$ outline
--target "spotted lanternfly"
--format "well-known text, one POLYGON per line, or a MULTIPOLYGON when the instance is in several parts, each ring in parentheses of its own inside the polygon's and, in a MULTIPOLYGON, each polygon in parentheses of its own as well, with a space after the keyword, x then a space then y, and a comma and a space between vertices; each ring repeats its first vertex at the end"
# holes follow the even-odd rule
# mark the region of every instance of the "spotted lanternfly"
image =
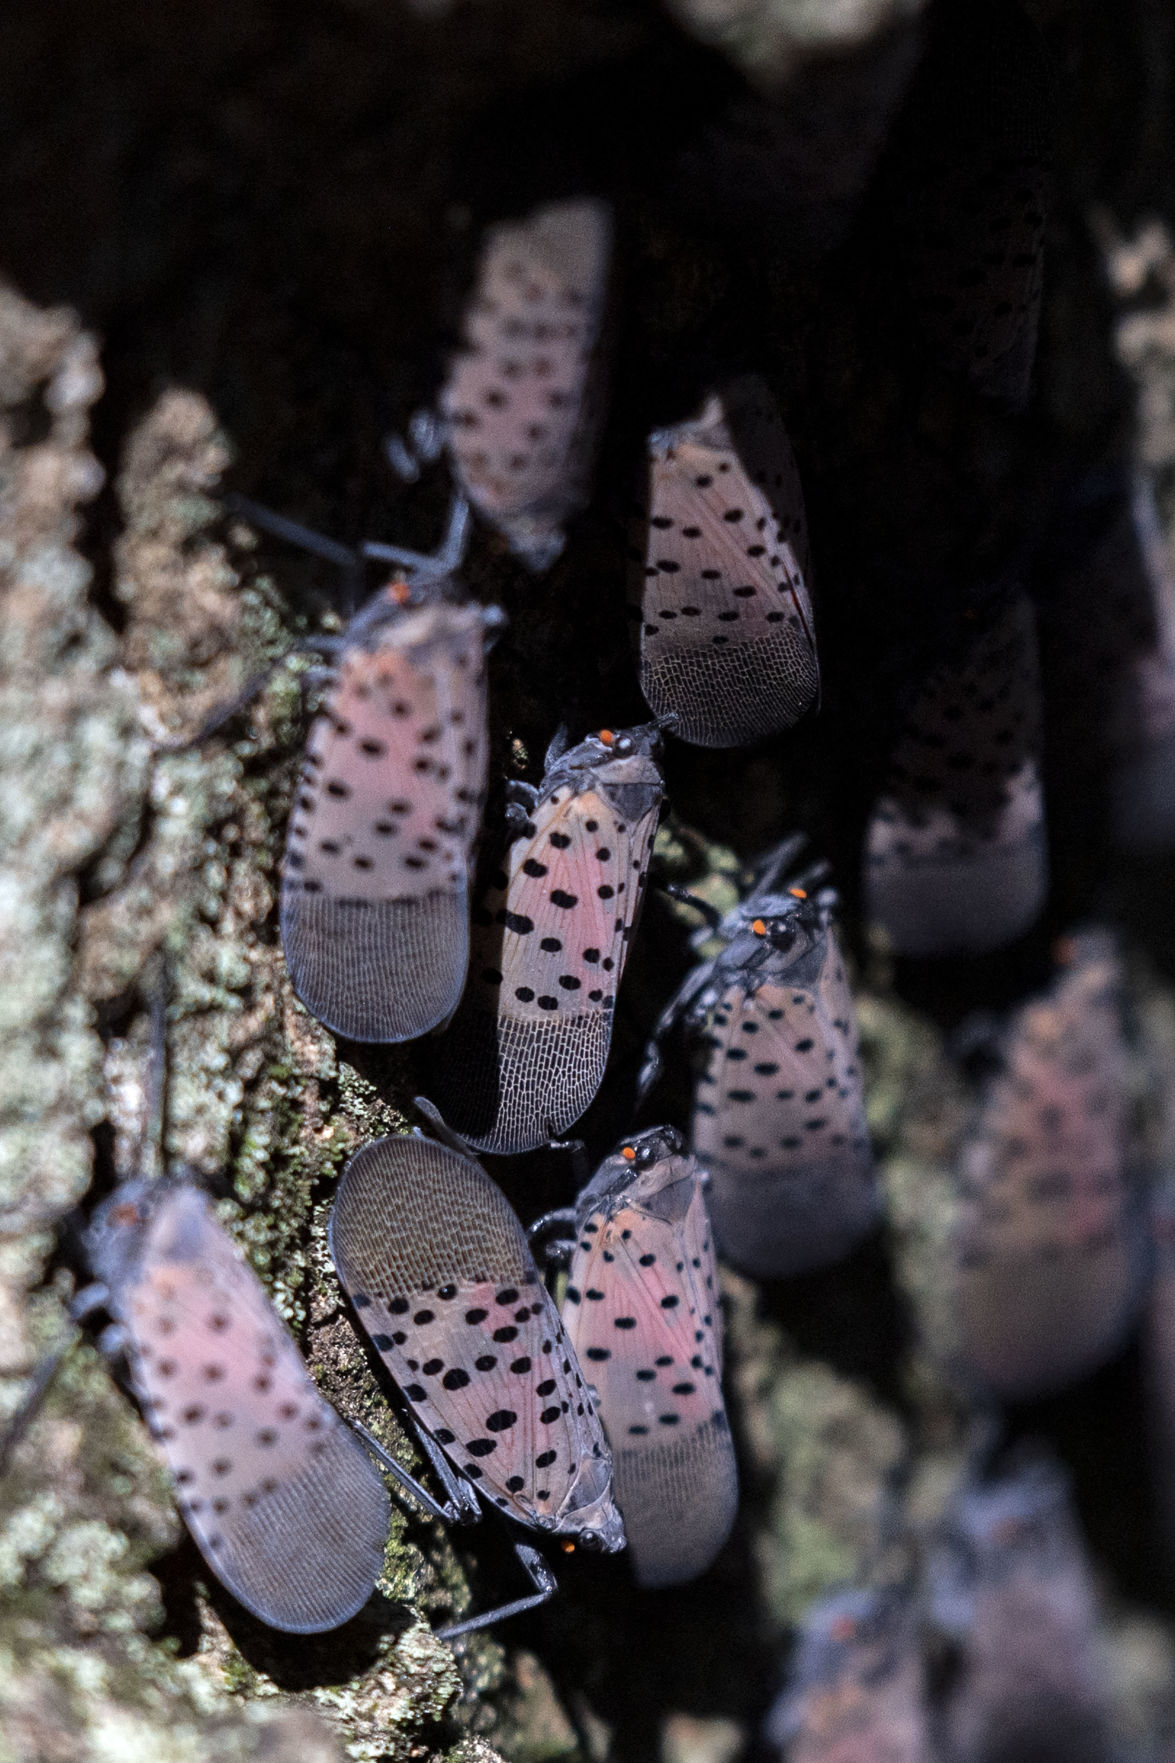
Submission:
POLYGON ((1029 929, 1043 907, 1049 881, 1040 763, 1040 693, 1033 611, 1025 598, 1018 599, 957 655, 934 668, 912 702, 866 831, 864 859, 865 908, 872 921, 886 932, 897 954, 926 957, 974 953, 1002 946, 1029 929))
POLYGON ((951 7, 931 21, 922 62, 890 144, 889 264, 912 304, 909 328, 912 347, 947 370, 965 376, 980 391, 1017 409, 1027 400, 1035 352, 1043 273, 1043 252, 1050 179, 1048 159, 1053 131, 1047 59, 1038 34, 1018 6, 1000 4, 989 8, 951 7))
POLYGON ((834 1594, 813 1605, 803 1621, 784 1690, 768 1716, 763 1737, 789 1763, 930 1763, 929 1714, 914 1603, 902 1588, 854 1589, 834 1594))
POLYGON ((331 1629, 352 1617, 369 1598, 381 1569, 389 1524, 389 1501, 380 1474, 362 1445, 323 1399, 265 1291, 216 1219, 204 1194, 184 1180, 128 1181, 100 1208, 85 1235, 85 1249, 97 1282, 74 1300, 76 1316, 104 1307, 116 1319, 118 1345, 126 1350, 133 1389, 178 1490, 179 1508, 210 1569, 246 1608, 273 1628, 303 1634, 331 1629))
POLYGON ((699 416, 649 435, 646 477, 631 523, 631 614, 639 655, 641 688, 655 714, 675 716, 675 735, 708 748, 739 745, 788 727, 814 703, 819 678, 808 585, 809 564, 804 506, 794 456, 772 397, 761 379, 749 376, 725 384, 708 398, 699 416))
POLYGON ((475 911, 470 977, 459 1010, 437 1049, 433 1089, 446 1119, 473 1145, 493 1152, 520 1152, 539 1146, 572 1124, 588 1107, 602 1080, 609 1050, 615 999, 638 918, 663 791, 658 730, 651 725, 624 731, 602 731, 549 761, 539 788, 514 784, 513 825, 522 825, 498 866, 491 866, 487 886, 475 911))
POLYGON ((1127 1057, 1120 1012, 1121 967, 1110 935, 1092 931, 1065 940, 1060 952, 1064 965, 1048 992, 1018 1008, 1004 1039, 1002 1069, 989 1082, 960 1157, 959 1216, 952 1245, 956 1267, 956 1309, 962 1355, 970 1374, 1002 1397, 1023 1398, 1064 1386, 1098 1366, 1120 1346, 1137 1312, 1142 1288, 1144 1234, 1137 1204, 1135 1150, 1130 1126, 1127 1057))
POLYGON ((992 1482, 968 1484, 948 1513, 928 1566, 928 1606, 932 1621, 957 1650, 944 1717, 945 1755, 964 1763, 986 1763, 991 1758, 1078 1759, 1108 1763, 1108 1683, 1098 1638, 1092 1579, 1062 1473, 1049 1460, 1031 1460, 992 1482))
POLYGON ((464 349, 454 358, 440 404, 454 471, 477 511, 502 534, 513 551, 536 573, 548 569, 564 548, 563 524, 588 503, 602 399, 602 334, 612 242, 611 209, 600 200, 580 199, 543 205, 522 219, 488 228, 464 322, 464 349))
POLYGON ((624 1528, 613 1499, 611 1455, 590 1391, 527 1245, 526 1234, 503 1194, 470 1156, 416 1134, 376 1140, 351 1158, 339 1185, 329 1224, 329 1246, 340 1280, 376 1351, 399 1387, 421 1432, 455 1465, 464 1488, 524 1525, 609 1553, 624 1547, 624 1528))
POLYGON ((357 1041, 390 1043, 418 1036, 446 1020, 459 1001, 468 963, 468 875, 483 808, 488 752, 485 639, 502 614, 462 599, 448 575, 382 589, 360 612, 341 639, 334 682, 312 728, 288 832, 282 872, 281 929, 287 963, 297 994, 316 1017, 337 1033, 357 1041))
POLYGON ((715 1259, 704 1193, 704 1176, 694 1159, 681 1155, 681 1137, 670 1128, 654 1128, 624 1142, 603 1164, 578 1197, 571 1219, 575 1232, 562 1314, 567 1332, 592 1385, 613 1454, 615 1495, 624 1520, 636 1582, 649 1588, 682 1583, 706 1571, 730 1532, 738 1501, 737 1468, 722 1395, 722 1324, 715 1259))
POLYGON ((1099 470, 1080 482, 1060 508, 1053 541, 1038 567, 1036 582, 1045 702, 1045 734, 1051 758, 1050 773, 1071 791, 1076 814, 1088 815, 1091 773, 1108 770, 1109 815, 1115 837, 1128 848, 1151 849, 1175 844, 1175 571, 1149 480, 1124 474, 1108 484, 1099 470))
POLYGON ((786 887, 782 878, 800 843, 791 839, 768 857, 755 888, 737 908, 697 935, 699 943, 716 934, 721 950, 694 968, 658 1022, 641 1082, 647 1090, 661 1067, 655 1041, 680 1019, 703 1048, 690 1134, 693 1152, 710 1174, 709 1203, 719 1250, 736 1265, 761 1278, 790 1275, 841 1259, 877 1222, 878 1202, 865 1115, 852 999, 832 919, 837 897, 831 888, 786 887))

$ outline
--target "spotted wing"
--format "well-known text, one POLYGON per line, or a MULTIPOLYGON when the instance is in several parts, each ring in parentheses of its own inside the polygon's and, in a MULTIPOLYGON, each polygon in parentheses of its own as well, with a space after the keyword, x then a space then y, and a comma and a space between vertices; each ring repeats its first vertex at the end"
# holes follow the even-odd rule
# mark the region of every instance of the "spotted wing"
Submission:
POLYGON ((210 1567, 243 1605, 274 1628, 303 1633, 323 1631, 346 1621, 366 1603, 382 1566, 389 1521, 388 1495, 370 1457, 320 1394, 256 1275, 246 1266, 198 1191, 180 1185, 160 1203, 132 1282, 117 1294, 117 1310, 130 1331, 132 1377, 146 1417, 174 1478, 184 1518, 210 1567))
POLYGON ((391 1042, 422 1034, 453 1012, 464 981, 468 947, 467 874, 484 798, 487 756, 486 693, 481 614, 475 607, 436 606, 409 613, 374 651, 356 645, 344 651, 336 687, 312 729, 286 846, 282 890, 282 938, 296 991, 320 1021, 354 1040, 391 1042))
POLYGON ((561 549, 560 523, 586 503, 599 413, 598 339, 604 311, 611 240, 610 213, 602 202, 579 201, 543 207, 521 222, 493 227, 486 236, 474 294, 466 315, 464 351, 454 360, 441 402, 455 468, 474 505, 504 532, 512 547, 536 568, 545 568, 561 549))
POLYGON ((636 1202, 591 1215, 580 1235, 571 1265, 563 1312, 570 1338, 597 1394, 601 1416, 613 1450, 616 1498, 623 1514, 637 1582, 648 1587, 682 1583, 705 1571, 729 1534, 738 1502, 737 1472, 721 1388, 721 1322, 715 1263, 701 1183, 695 1170, 685 1159, 674 1159, 682 1174, 654 1211, 636 1202))
POLYGON ((1091 954, 1083 969, 1064 977, 1051 995, 1024 1005, 1012 1024, 1004 1071, 992 1082, 961 1157, 961 1210, 955 1237, 958 1318, 964 1356, 984 1383, 1006 1395, 1034 1394, 1072 1381, 1113 1353, 1135 1315, 1141 1294, 1141 1225, 1134 1202, 1128 1118, 1129 1085, 1115 990, 1117 971, 1113 958, 1091 954))
POLYGON ((632 554, 642 689, 656 714, 676 713, 679 737, 706 746, 738 745, 791 725, 816 699, 819 681, 809 590, 805 578, 806 532, 802 497, 790 445, 765 388, 751 380, 712 397, 699 419, 651 437, 647 494, 635 511, 632 554))
POLYGON ((737 1265, 762 1277, 782 1277, 841 1259, 876 1222, 877 1200, 863 1101, 852 1006, 839 953, 830 932, 821 986, 799 988, 771 980, 748 992, 740 980, 727 988, 713 1012, 704 1039, 706 1061, 697 1081, 691 1147, 711 1173, 710 1208, 720 1251, 737 1265))
POLYGON ((529 829, 513 844, 475 914, 469 981, 463 1003, 438 1053, 436 1092, 445 1115, 473 1144, 500 1152, 530 1149, 570 1126, 591 1103, 605 1071, 616 995, 641 904, 660 804, 660 789, 649 790, 634 820, 623 820, 602 786, 577 793, 564 784, 539 801, 529 829))
POLYGON ((331 1250, 340 1279, 374 1345, 419 1420, 485 1498, 524 1523, 558 1533, 590 1530, 610 1548, 621 1547, 624 1535, 611 1496, 611 1459, 598 1416, 556 1311, 535 1267, 521 1226, 502 1194, 475 1163, 425 1139, 379 1139, 353 1157, 339 1186, 330 1225, 331 1250))
POLYGON ((923 956, 972 952, 1001 946, 1028 928, 1043 907, 1048 878, 1045 819, 1041 777, 1040 687, 1033 613, 1026 599, 1018 599, 959 659, 936 668, 915 700, 867 829, 865 864, 866 898, 871 917, 888 932, 899 953, 923 956))

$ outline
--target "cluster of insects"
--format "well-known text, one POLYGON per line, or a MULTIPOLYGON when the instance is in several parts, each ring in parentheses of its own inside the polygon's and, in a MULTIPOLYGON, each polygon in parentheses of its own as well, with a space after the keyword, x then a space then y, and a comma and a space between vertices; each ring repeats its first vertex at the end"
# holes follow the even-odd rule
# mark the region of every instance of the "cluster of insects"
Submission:
MULTIPOLYGON (((84 1241, 93 1280, 73 1302, 77 1322, 102 1310, 207 1565, 247 1609, 278 1630, 318 1633, 360 1610, 380 1575, 390 1515, 383 1470, 426 1512, 459 1523, 493 1507, 532 1536, 629 1556, 638 1585, 673 1587, 708 1569, 735 1524, 739 1474, 724 1400, 719 1258, 758 1280, 783 1279, 844 1260, 881 1222, 852 995, 828 871, 791 835, 763 854, 725 915, 686 895, 695 961, 663 1007, 632 1093, 633 1118, 654 1092, 672 1036, 688 1042, 695 1062, 689 1127, 645 1126, 606 1155, 572 1204, 524 1225, 478 1156, 532 1153, 575 1127, 600 1089, 663 806, 666 743, 734 749, 785 731, 820 707, 819 612, 799 469, 769 385, 752 371, 718 377, 690 418, 649 432, 625 513, 632 654, 649 721, 552 739, 539 782, 508 781, 489 819, 489 652, 503 616, 473 599, 460 578, 473 521, 490 527, 527 572, 549 571, 589 498, 606 388, 614 218, 606 201, 576 196, 488 229, 440 403, 389 450, 405 476, 444 454, 456 486, 449 532, 436 555, 366 546, 392 575, 327 648, 334 666, 291 807, 281 878, 280 931, 293 990, 318 1021, 352 1043, 427 1042, 427 1129, 366 1144, 346 1166, 330 1211, 329 1252, 352 1319, 400 1395, 439 1495, 334 1412, 196 1183, 181 1174, 125 1183, 94 1214, 84 1241)), ((1093 929, 1064 942, 1050 987, 1013 1013, 962 1150, 952 1264, 960 1373, 985 1400, 1017 1400, 1067 1385, 1110 1357, 1138 1318, 1153 1239, 1136 1178, 1118 954, 1110 934, 1093 929)), ((1019 1708, 1000 1646, 1019 1621, 1039 1644, 1049 1695, 1079 1697, 1091 1607, 1063 1487, 1040 1465, 966 1486, 950 1512, 921 1586, 858 1587, 814 1609, 766 1737, 797 1759, 926 1756, 925 1613, 965 1654, 949 1715, 952 1755, 981 1755, 999 1692, 1019 1708)), ((864 912, 904 956, 970 955, 1006 945, 1039 917, 1048 888, 1035 614, 1019 590, 966 632, 911 694, 863 835, 864 912)), ((926 323, 953 369, 1008 411, 1026 399, 1042 276, 1043 181, 1031 154, 985 175, 982 200, 1006 215, 972 265, 974 228, 910 255, 910 275, 966 291, 970 306, 930 304, 926 323)), ((544 1601, 556 1584, 540 1549, 516 1542, 530 1593, 443 1630, 453 1637, 544 1601)), ((254 523, 354 569, 363 559, 245 503, 254 523)), ((17 1427, 27 1425, 48 1378, 40 1377, 17 1427)))

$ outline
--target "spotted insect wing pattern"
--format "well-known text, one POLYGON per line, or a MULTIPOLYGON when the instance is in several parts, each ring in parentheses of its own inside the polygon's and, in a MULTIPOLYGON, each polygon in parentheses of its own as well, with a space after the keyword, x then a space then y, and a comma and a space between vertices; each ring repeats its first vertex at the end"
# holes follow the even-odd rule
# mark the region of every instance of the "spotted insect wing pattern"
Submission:
POLYGON ((570 1126, 590 1104, 603 1077, 610 1045, 615 999, 638 918, 663 792, 658 732, 651 727, 588 737, 549 768, 523 830, 489 874, 486 889, 474 911, 470 976, 460 1008, 437 1050, 432 1089, 446 1119, 472 1145, 493 1152, 519 1152, 539 1146, 570 1126))
POLYGON ((475 1161, 430 1140, 416 1136, 379 1139, 350 1159, 330 1215, 329 1243, 336 1270, 362 1324, 417 1419, 487 1502, 530 1527, 571 1536, 608 1552, 624 1547, 623 1525, 613 1500, 611 1456, 596 1409, 556 1310, 538 1274, 521 1225, 501 1192, 475 1161))
POLYGON ((960 1156, 959 1216, 954 1237, 957 1318, 964 1361, 982 1385, 1006 1397, 1028 1397, 1073 1382, 1112 1355, 1134 1319, 1142 1290, 1143 1228, 1137 1205, 1126 1052, 1121 1019, 1121 967, 1111 936, 1091 931, 1065 941, 1065 964, 1048 992, 1020 1007, 1010 1022, 1003 1053, 1003 1068, 989 1083, 960 1156))
POLYGON ((487 230, 464 326, 464 347, 453 361, 441 402, 455 472, 472 503, 532 569, 546 570, 563 548, 563 523, 587 504, 602 402, 602 328, 604 323, 612 236, 611 210, 602 201, 583 199, 542 206, 518 222, 503 223, 487 230))
POLYGON ((476 606, 439 603, 400 608, 388 589, 376 622, 365 608, 363 635, 345 645, 329 699, 313 724, 287 838, 280 895, 283 946, 295 989, 310 1011, 335 1032, 358 1041, 391 1043, 421 1035, 451 1015, 459 1000, 468 962, 468 874, 484 801, 488 748, 483 609, 476 606))
POLYGON ((928 1569, 929 1609, 939 1626, 955 1640, 959 1656, 943 1720, 946 1754, 960 1763, 984 1763, 992 1757, 1040 1757, 1110 1763, 1106 1666, 1099 1643, 1092 1577, 1063 1476, 1048 1460, 1031 1461, 991 1482, 966 1486, 948 1515, 937 1550, 931 1554, 928 1569))
POLYGON ((804 1619, 784 1690, 767 1718, 764 1737, 788 1763, 932 1763, 925 1680, 913 1603, 901 1590, 861 1589, 838 1593, 815 1603, 804 1619))
POLYGON ((761 1278, 785 1277, 842 1259, 875 1224, 879 1208, 865 1116, 854 1007, 832 917, 834 897, 827 890, 813 900, 786 893, 753 894, 720 927, 725 944, 698 999, 695 1026, 701 1031, 702 1067, 698 1075, 692 1123, 692 1150, 710 1174, 709 1204, 720 1252, 735 1265, 761 1278))
POLYGON ((873 809, 865 835, 865 900, 869 918, 887 933, 896 953, 922 957, 975 953, 1002 946, 1031 927, 1043 907, 1049 878, 1040 758, 1040 687, 1033 609, 1020 597, 955 659, 936 667, 915 697, 891 758, 887 779, 873 809))
POLYGON ((605 1162, 577 1202, 576 1240, 562 1312, 567 1332, 596 1394, 601 1417, 613 1451, 615 1495, 624 1519, 636 1582, 649 1588, 684 1583, 707 1569, 731 1531, 738 1500, 737 1468, 721 1389, 722 1361, 721 1315, 716 1267, 701 1170, 692 1158, 680 1155, 677 1134, 655 1128, 630 1140, 605 1162))
POLYGON ((381 1477, 361 1444, 323 1399, 264 1289, 215 1218, 204 1194, 187 1184, 134 1182, 118 1190, 98 1215, 87 1240, 96 1275, 109 1287, 111 1312, 128 1332, 130 1369, 136 1396, 175 1482, 181 1513, 211 1570, 249 1611, 274 1628, 304 1634, 330 1629, 349 1619, 367 1602, 382 1567, 390 1507, 381 1477))
POLYGON ((808 577, 810 571, 803 500, 795 460, 776 406, 762 380, 745 376, 710 395, 698 417, 650 435, 643 492, 634 507, 630 530, 631 616, 637 641, 642 692, 656 715, 675 714, 674 734, 687 741, 709 747, 737 746, 788 727, 813 705, 818 693, 819 678, 808 577))

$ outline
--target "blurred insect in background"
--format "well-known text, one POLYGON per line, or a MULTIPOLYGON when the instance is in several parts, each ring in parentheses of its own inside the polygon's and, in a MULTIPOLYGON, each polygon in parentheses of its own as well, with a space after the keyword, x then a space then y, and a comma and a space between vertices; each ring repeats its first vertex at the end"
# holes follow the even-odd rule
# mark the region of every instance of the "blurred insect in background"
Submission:
POLYGON ((921 957, 959 955, 999 948, 1027 930, 1040 915, 1048 885, 1047 843, 1040 766, 1040 687, 1033 611, 1021 596, 931 672, 913 696, 864 836, 864 885, 866 916, 887 934, 896 954, 921 957))
POLYGON ((1149 1199, 1148 1212, 1154 1273, 1148 1292, 1142 1334, 1144 1375, 1153 1485, 1164 1545, 1175 1562, 1175 1179, 1167 1167, 1149 1199))
MULTIPOLYGON (((81 1241, 95 1283, 78 1291, 70 1310, 76 1324, 105 1310, 113 1320, 97 1339, 101 1351, 126 1360, 130 1386, 176 1487, 178 1507, 210 1570, 245 1608, 271 1627, 297 1634, 331 1630, 355 1615, 369 1599, 382 1568, 391 1512, 386 1488, 369 1453, 323 1398, 257 1275, 249 1267, 193 1179, 173 1174, 126 1181, 98 1208, 81 1241)), ((41 1370, 0 1451, 5 1461, 31 1420, 67 1347, 41 1370)))
POLYGON ((953 1239, 957 1322, 963 1361, 970 1376, 996 1395, 1019 1400, 1072 1383, 1108 1359, 1123 1344, 1142 1297, 1147 1246, 1137 1191, 1137 1154, 1130 1126, 1127 1057, 1121 1017, 1121 966, 1111 934, 1090 929, 1059 944, 1060 969, 1050 989, 1014 1012, 1002 1041, 1002 1068, 986 1085, 959 1160, 959 1213, 953 1239))
POLYGON ((408 479, 447 446, 455 476, 479 515, 502 534, 511 550, 536 574, 548 570, 564 549, 564 524, 587 505, 604 402, 606 316, 613 227, 609 204, 587 197, 543 205, 517 221, 504 221, 486 229, 463 324, 463 345, 453 358, 441 395, 439 419, 423 413, 410 424, 408 447, 394 439, 389 446, 393 466, 408 479))
POLYGON ((469 981, 460 1008, 435 1049, 432 1088, 444 1116, 469 1143, 488 1152, 519 1152, 545 1144, 579 1118, 595 1096, 607 1063, 616 996, 639 915, 663 791, 658 729, 652 724, 624 731, 601 731, 568 750, 553 743, 539 788, 513 782, 507 816, 509 843, 505 854, 487 853, 485 887, 474 911, 474 944, 469 981))
MULTIPOLYGON (((526 1234, 502 1192, 468 1153, 418 1134, 374 1140, 351 1159, 340 1182, 329 1222, 330 1251, 343 1288, 373 1346, 404 1397, 422 1447, 446 1492, 438 1501, 382 1451, 386 1466, 432 1515, 454 1522, 472 1521, 489 1505, 529 1528, 594 1551, 615 1552, 625 1545, 623 1522, 614 1501, 611 1455, 590 1390, 527 1244, 526 1234)), ((533 1595, 446 1628, 445 1636, 464 1633, 545 1601, 555 1589, 555 1578, 537 1550, 519 1541, 514 1550, 536 1589, 533 1595)), ((435 1129, 445 1131, 439 1116, 427 1109, 435 1129)))
POLYGON ((762 1279, 788 1276, 842 1259, 875 1225, 879 1216, 873 1162, 865 1118, 854 1009, 833 920, 836 897, 820 864, 788 886, 784 878, 804 841, 791 838, 768 855, 746 899, 722 919, 708 910, 709 924, 694 937, 696 946, 716 936, 720 951, 693 968, 657 1022, 640 1082, 646 1094, 662 1068, 658 1043, 679 1021, 704 1052, 695 1090, 690 1139, 692 1152, 710 1173, 709 1205, 719 1251, 735 1265, 762 1279))
POLYGON ((739 746, 788 727, 815 703, 820 686, 809 586, 810 566, 804 505, 794 455, 770 391, 758 377, 748 376, 724 384, 708 397, 699 416, 650 434, 645 476, 630 524, 630 612, 639 658, 641 688, 655 715, 675 715, 674 734, 686 741, 709 747, 739 746))
POLYGON ((681 1154, 681 1138, 673 1129, 659 1126, 626 1140, 603 1163, 569 1210, 550 1214, 533 1226, 531 1235, 559 1223, 575 1234, 550 1248, 564 1251, 570 1263, 562 1313, 566 1331, 593 1388, 613 1455, 615 1496, 625 1523, 634 1575, 641 1587, 680 1585, 704 1572, 720 1550, 734 1522, 738 1498, 737 1466, 722 1394, 722 1317, 703 1172, 694 1159, 681 1154))
POLYGON ((766 1719, 763 1738, 776 1754, 790 1763, 932 1763, 925 1681, 915 1605, 907 1590, 893 1587, 884 1589, 855 1588, 818 1600, 806 1614, 794 1649, 785 1687, 766 1719))
MULTIPOLYGON (((338 639, 314 638, 312 645, 335 660, 324 702, 307 739, 304 769, 294 798, 283 859, 280 914, 283 946, 294 989, 310 1011, 334 1032, 356 1041, 390 1043, 419 1036, 449 1018, 459 1001, 469 958, 469 872, 481 821, 488 757, 485 642, 503 623, 501 611, 470 602, 456 579, 468 533, 468 505, 455 500, 445 543, 433 557, 379 544, 364 545, 361 555, 393 564, 402 575, 369 599, 338 639)), ((362 567, 360 555, 239 497, 233 504, 251 523, 344 567, 354 581, 362 567)))
POLYGON ((927 1565, 927 1600, 932 1621, 957 1654, 941 1723, 941 1752, 952 1763, 1109 1763, 1108 1688, 1091 1575, 1062 1472, 1050 1460, 1032 1459, 985 1483, 969 1479, 948 1511, 927 1565))

